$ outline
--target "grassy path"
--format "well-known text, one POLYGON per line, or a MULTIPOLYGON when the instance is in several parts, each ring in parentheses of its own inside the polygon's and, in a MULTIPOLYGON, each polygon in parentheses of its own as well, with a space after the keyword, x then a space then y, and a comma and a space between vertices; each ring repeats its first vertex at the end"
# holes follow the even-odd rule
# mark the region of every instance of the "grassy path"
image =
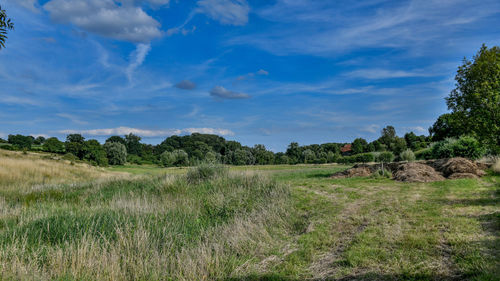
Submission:
POLYGON ((297 222, 302 221, 302 231, 289 239, 278 257, 266 261, 266 273, 242 278, 250 280, 462 280, 500 280, 499 259, 500 242, 498 238, 500 209, 498 196, 500 187, 499 176, 489 176, 479 180, 459 180, 422 184, 399 183, 386 179, 374 179, 364 178, 331 180, 327 176, 333 172, 331 168, 278 171, 273 175, 279 180, 291 184, 297 222))

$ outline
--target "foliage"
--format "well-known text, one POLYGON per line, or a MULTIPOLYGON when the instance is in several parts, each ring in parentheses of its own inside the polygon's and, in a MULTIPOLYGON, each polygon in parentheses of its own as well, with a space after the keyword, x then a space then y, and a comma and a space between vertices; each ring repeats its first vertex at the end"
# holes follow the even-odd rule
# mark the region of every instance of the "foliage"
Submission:
POLYGON ((104 149, 97 140, 91 139, 92 140, 85 141, 83 145, 82 152, 83 150, 83 159, 88 161, 92 164, 102 166, 106 166, 108 165, 108 161, 107 157, 106 152, 104 149))
POLYGON ((188 155, 185 151, 181 150, 173 150, 175 151, 171 152, 166 151, 161 154, 160 159, 161 164, 166 167, 175 166, 184 166, 188 165, 188 155))
POLYGON ((11 19, 7 16, 6 11, 1 8, 1 5, 0 8, 0 49, 5 47, 5 42, 7 38, 7 34, 8 30, 10 30, 14 29, 14 25, 11 19))
POLYGON ((389 151, 385 151, 387 152, 381 152, 378 156, 376 160, 379 162, 384 163, 388 163, 393 161, 395 157, 393 153, 389 151))
POLYGON ((346 164, 362 163, 366 163, 375 161, 375 158, 373 153, 361 153, 363 154, 358 154, 350 156, 339 157, 337 160, 337 163, 346 164))
POLYGON ((125 143, 127 151, 128 154, 135 155, 141 155, 142 149, 141 142, 140 144, 141 137, 138 136, 131 133, 125 136, 125 143))
POLYGON ((458 139, 448 138, 442 141, 435 143, 432 147, 432 154, 433 158, 439 159, 443 158, 462 157, 473 159, 477 159, 484 155, 485 150, 479 142, 475 138, 468 136, 463 136, 458 139))
POLYGON ((499 154, 500 152, 500 51, 500 47, 496 46, 488 49, 484 44, 472 60, 463 59, 463 64, 459 67, 455 78, 456 82, 456 87, 446 99, 448 107, 456 116, 459 122, 467 129, 469 134, 472 134, 499 154))
POLYGON ((45 137, 41 136, 39 136, 34 140, 33 144, 38 145, 43 145, 46 140, 45 137))
POLYGON ((127 154, 127 162, 132 164, 141 165, 142 165, 142 160, 140 156, 132 154, 127 154))
POLYGON ((8 135, 8 143, 12 144, 15 148, 21 150, 26 149, 30 149, 33 143, 34 139, 32 136, 25 136, 18 134, 16 135, 8 135))
POLYGON ((62 158, 62 159, 70 161, 76 161, 78 158, 74 155, 71 153, 67 153, 63 155, 62 158))
POLYGON ((353 141, 352 146, 352 150, 353 154, 359 154, 365 152, 367 152, 368 148, 368 144, 366 140, 362 138, 357 138, 353 141))
POLYGON ((311 149, 307 149, 302 152, 304 161, 304 163, 314 163, 316 159, 316 154, 311 149))
POLYGON ((43 151, 55 153, 62 153, 65 151, 65 147, 63 142, 59 141, 57 138, 53 137, 49 138, 48 138, 44 143, 42 147, 43 151))
POLYGON ((255 164, 255 158, 252 153, 248 150, 242 149, 237 149, 234 153, 233 165, 251 165, 255 164))
POLYGON ((373 173, 370 177, 375 179, 388 178, 392 178, 392 174, 390 170, 386 169, 383 170, 379 169, 373 173))
POLYGON ((464 120, 463 114, 457 112, 452 113, 447 113, 439 116, 435 123, 429 128, 429 132, 431 136, 433 141, 440 141, 446 138, 457 138, 466 133, 468 129, 464 126, 465 124, 460 120, 464 120))
POLYGON ((415 161, 416 159, 416 157, 414 153, 411 149, 406 149, 405 151, 401 152, 399 156, 401 161, 409 161, 407 162, 415 161))
POLYGON ((127 142, 126 141, 123 137, 117 136, 113 136, 109 137, 106 141, 107 144, 109 142, 114 143, 112 142, 116 143, 120 143, 126 146, 127 142))
POLYGON ((421 160, 428 160, 432 159, 432 150, 429 146, 429 148, 425 148, 417 151, 414 153, 416 158, 416 159, 421 160))
POLYGON ((103 147, 106 151, 106 154, 108 159, 108 163, 111 165, 122 165, 126 163, 127 159, 127 151, 125 145, 121 143, 117 142, 106 142, 103 147))

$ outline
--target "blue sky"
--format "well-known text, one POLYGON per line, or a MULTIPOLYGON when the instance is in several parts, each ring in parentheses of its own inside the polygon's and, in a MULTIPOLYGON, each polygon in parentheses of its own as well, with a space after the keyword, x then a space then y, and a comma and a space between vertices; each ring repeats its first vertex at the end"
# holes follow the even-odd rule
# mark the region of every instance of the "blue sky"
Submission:
POLYGON ((385 125, 394 125, 399 135, 409 131, 424 135, 437 117, 447 110, 443 99, 453 87, 456 69, 464 56, 471 57, 483 44, 500 45, 500 2, 491 0, 349 1, 280 0, 276 1, 215 0, 0 0, 0 4, 15 23, 15 30, 10 33, 6 48, 0 51, 0 137, 15 133, 64 137, 67 133, 80 132, 88 138, 103 140, 110 135, 132 133, 142 136, 146 143, 159 143, 169 135, 195 132, 219 134, 247 145, 262 144, 275 151, 283 151, 292 140, 303 144, 352 141, 356 136, 374 140, 385 125))

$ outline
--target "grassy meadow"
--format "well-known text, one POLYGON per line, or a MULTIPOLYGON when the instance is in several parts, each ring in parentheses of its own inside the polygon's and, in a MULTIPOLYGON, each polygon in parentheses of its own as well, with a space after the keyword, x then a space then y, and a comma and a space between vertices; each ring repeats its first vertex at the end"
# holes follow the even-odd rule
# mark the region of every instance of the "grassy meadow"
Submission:
POLYGON ((250 166, 200 170, 184 168, 159 168, 151 166, 122 166, 103 169, 51 158, 43 154, 26 154, 0 151, 0 280, 297 280, 500 280, 500 203, 500 175, 492 173, 481 179, 466 179, 429 183, 402 183, 383 178, 329 179, 330 174, 348 167, 338 165, 250 166))

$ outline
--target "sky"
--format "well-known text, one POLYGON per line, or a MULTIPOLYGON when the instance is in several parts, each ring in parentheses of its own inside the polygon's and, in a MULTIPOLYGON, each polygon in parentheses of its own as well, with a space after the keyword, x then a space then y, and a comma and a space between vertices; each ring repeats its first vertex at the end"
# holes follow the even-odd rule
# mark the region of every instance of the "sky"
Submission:
POLYGON ((471 58, 484 43, 488 46, 500 45, 500 0, 337 1, 325 0, 86 0, 0 0, 0 4, 15 24, 15 30, 9 32, 5 49, 0 49, 0 138, 12 134, 55 136, 63 140, 68 133, 77 133, 102 141, 111 135, 137 134, 147 143, 157 144, 170 135, 183 135, 195 132, 217 134, 245 145, 263 144, 272 151, 284 151, 290 142, 295 141, 302 145, 329 142, 350 142, 359 136, 369 140, 377 139, 383 126, 393 125, 400 136, 410 131, 425 135, 438 116, 448 111, 444 99, 454 87, 454 76, 464 57, 471 58))

